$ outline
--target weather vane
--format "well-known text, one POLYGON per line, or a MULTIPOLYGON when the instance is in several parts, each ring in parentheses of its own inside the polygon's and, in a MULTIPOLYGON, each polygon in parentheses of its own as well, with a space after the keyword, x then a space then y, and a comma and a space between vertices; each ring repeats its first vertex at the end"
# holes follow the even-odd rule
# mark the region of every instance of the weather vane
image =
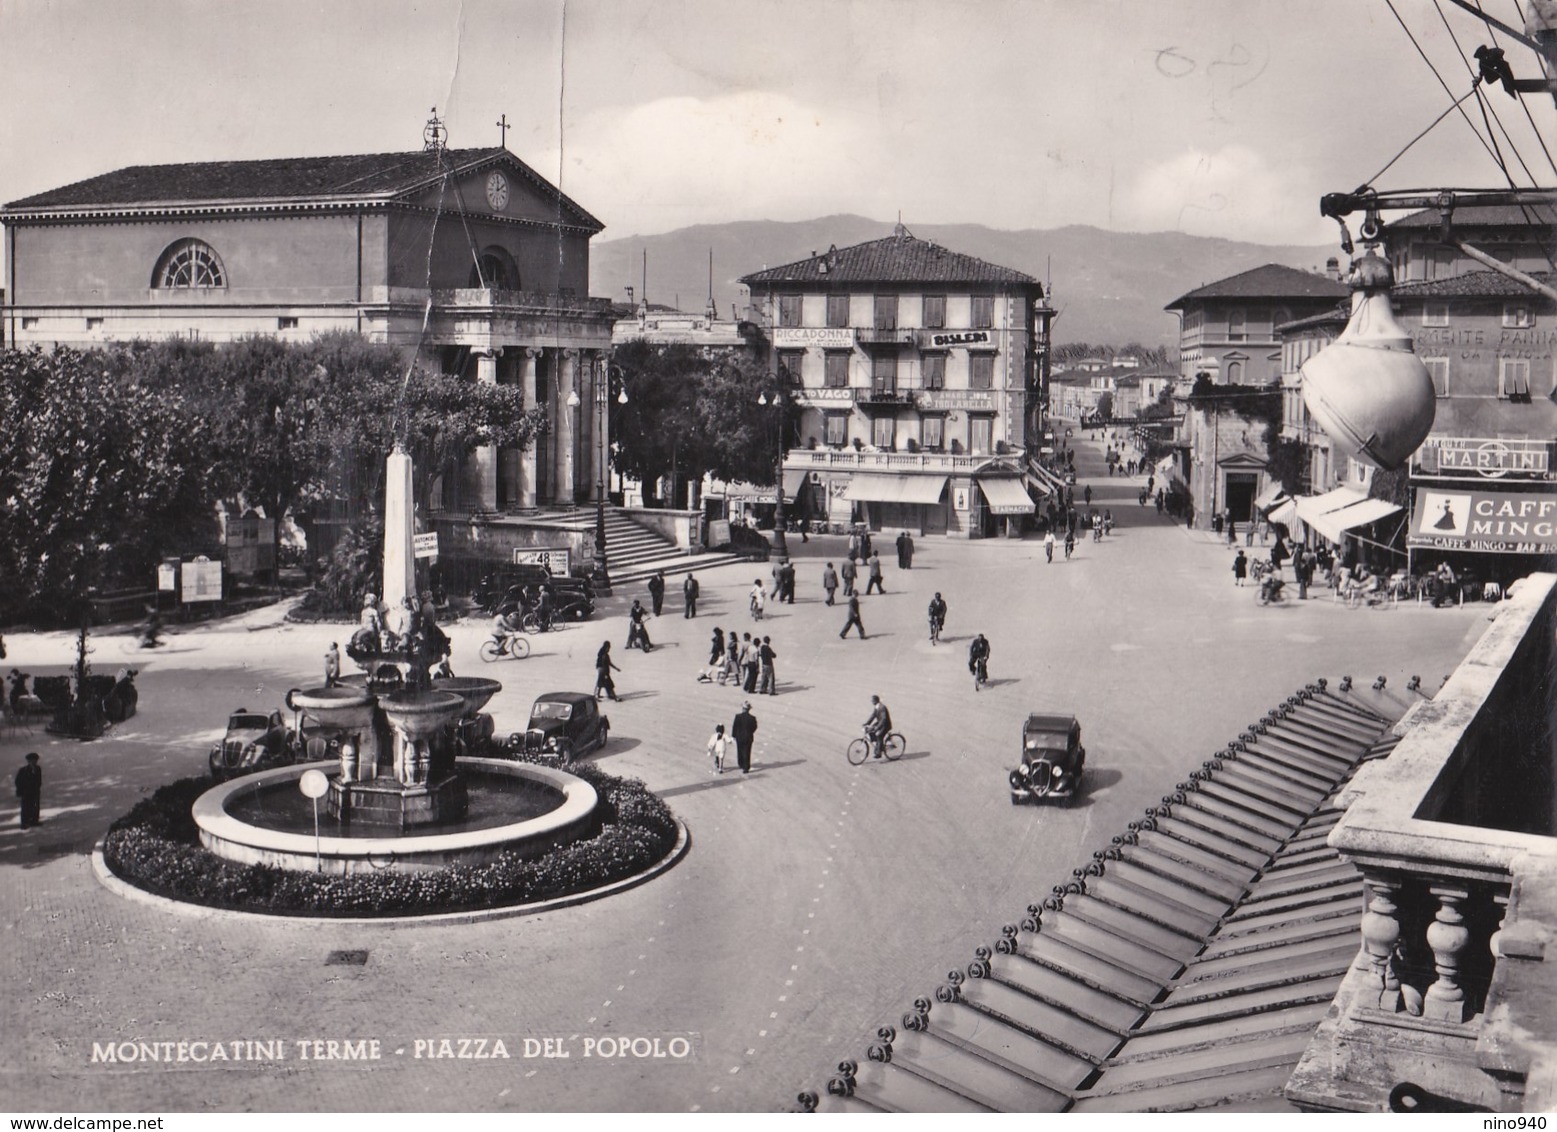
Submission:
POLYGON ((440 152, 446 147, 448 134, 445 124, 438 118, 435 105, 431 110, 431 116, 424 127, 423 135, 424 141, 424 151, 431 152, 440 152))

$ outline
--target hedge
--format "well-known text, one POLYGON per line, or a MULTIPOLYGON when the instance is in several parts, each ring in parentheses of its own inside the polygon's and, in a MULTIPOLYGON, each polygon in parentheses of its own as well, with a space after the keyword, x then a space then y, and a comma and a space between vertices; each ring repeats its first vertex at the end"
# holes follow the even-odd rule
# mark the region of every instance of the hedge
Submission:
MULTIPOLYGON (((286 915, 329 916, 399 916, 487 909, 535 902, 582 892, 639 874, 666 856, 677 840, 678 826, 667 805, 638 780, 617 778, 584 763, 565 768, 594 787, 600 797, 597 834, 531 859, 510 851, 485 864, 414 872, 392 870, 342 876, 234 863, 202 848, 190 809, 198 796, 216 784, 209 776, 182 779, 163 787, 112 824, 104 842, 104 858, 110 870, 124 881, 154 894, 214 908, 286 915)), ((546 765, 557 765, 554 759, 534 759, 546 765)))

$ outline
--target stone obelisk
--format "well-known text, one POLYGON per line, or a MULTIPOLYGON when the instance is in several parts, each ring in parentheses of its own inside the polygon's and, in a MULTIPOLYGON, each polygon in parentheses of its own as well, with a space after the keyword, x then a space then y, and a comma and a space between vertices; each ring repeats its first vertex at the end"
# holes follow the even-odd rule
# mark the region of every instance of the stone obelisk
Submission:
POLYGON ((411 458, 398 443, 386 460, 385 522, 383 556, 383 605, 392 612, 402 609, 405 597, 416 597, 414 545, 414 505, 411 458))

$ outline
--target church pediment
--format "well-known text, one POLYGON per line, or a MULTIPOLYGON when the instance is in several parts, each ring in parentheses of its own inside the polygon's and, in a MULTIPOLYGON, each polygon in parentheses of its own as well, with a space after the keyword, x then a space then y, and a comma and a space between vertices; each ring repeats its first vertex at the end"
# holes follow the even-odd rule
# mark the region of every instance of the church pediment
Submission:
POLYGON ((446 212, 464 212, 469 216, 586 228, 594 233, 604 226, 511 154, 497 150, 486 159, 457 170, 447 180, 435 179, 421 185, 401 198, 405 203, 446 212))

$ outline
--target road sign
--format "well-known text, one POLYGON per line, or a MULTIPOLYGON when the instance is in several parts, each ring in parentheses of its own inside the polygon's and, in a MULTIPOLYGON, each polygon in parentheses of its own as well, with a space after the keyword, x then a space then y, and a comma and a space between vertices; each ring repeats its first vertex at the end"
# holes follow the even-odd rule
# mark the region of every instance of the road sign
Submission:
POLYGON ((413 535, 414 558, 436 558, 438 554, 438 536, 436 532, 413 535))

